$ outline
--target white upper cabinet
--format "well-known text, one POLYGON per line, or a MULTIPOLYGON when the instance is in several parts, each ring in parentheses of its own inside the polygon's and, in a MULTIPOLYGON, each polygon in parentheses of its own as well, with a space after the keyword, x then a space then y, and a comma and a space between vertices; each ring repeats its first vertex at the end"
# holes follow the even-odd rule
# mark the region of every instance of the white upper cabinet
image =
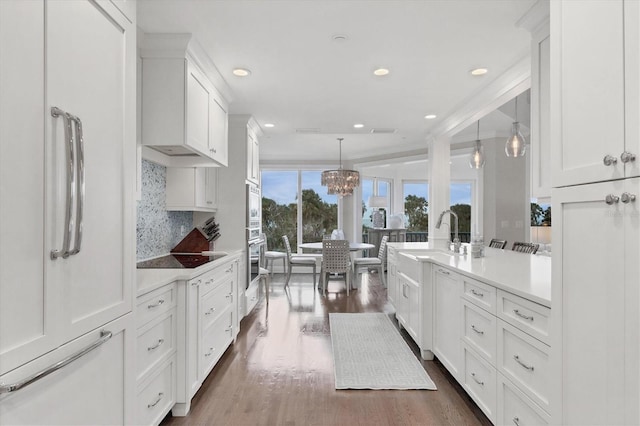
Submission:
POLYGON ((551 102, 555 112, 552 117, 551 132, 554 147, 552 152, 553 168, 553 186, 557 187, 615 179, 640 175, 640 157, 640 144, 638 122, 639 111, 638 107, 640 70, 638 66, 639 46, 638 26, 639 22, 638 2, 634 0, 581 1, 551 1, 551 94, 551 102))
POLYGON ((253 182, 258 185, 260 184, 259 150, 259 144, 258 140, 256 136, 250 127, 248 127, 247 132, 247 180, 253 182))
POLYGON ((142 68, 142 135, 143 155, 149 159, 168 166, 178 167, 193 166, 228 166, 228 110, 227 101, 212 82, 217 72, 190 34, 146 34, 141 44, 142 68))
POLYGON ((167 169, 166 186, 166 209, 170 211, 195 211, 214 212, 217 210, 218 188, 218 168, 213 167, 185 168, 176 168, 172 167, 167 169))

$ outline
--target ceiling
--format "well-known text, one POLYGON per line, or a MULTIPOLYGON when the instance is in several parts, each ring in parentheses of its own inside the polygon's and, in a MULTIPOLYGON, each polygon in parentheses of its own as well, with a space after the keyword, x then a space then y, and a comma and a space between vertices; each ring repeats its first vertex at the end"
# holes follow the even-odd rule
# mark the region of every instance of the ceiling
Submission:
POLYGON ((191 32, 208 54, 232 92, 231 114, 252 114, 263 130, 261 141, 261 161, 296 161, 335 162, 338 156, 338 137, 344 137, 342 159, 358 160, 424 149, 427 135, 530 52, 530 33, 515 25, 536 0, 388 0, 359 1, 355 0, 215 0, 138 0, 138 24, 143 32, 191 32), (248 68, 252 73, 246 78, 235 77, 231 71, 237 67, 248 68), (470 69, 485 67, 490 71, 482 77, 471 76, 470 69), (390 75, 375 77, 372 70, 380 67, 389 68, 390 75), (347 36, 345 41, 333 40, 337 34, 347 36), (437 114, 437 119, 425 120, 426 114, 437 114), (301 129, 315 129, 316 133, 300 133, 301 129), (354 129, 355 122, 364 124, 363 129, 354 129), (373 129, 391 133, 371 134, 373 129), (276 127, 266 128, 265 123, 273 123, 276 127))

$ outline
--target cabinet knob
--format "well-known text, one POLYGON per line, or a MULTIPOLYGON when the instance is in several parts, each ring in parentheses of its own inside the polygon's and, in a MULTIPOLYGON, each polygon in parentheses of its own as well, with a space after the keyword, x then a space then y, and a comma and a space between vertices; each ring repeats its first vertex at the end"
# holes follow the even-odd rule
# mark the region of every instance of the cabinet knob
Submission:
POLYGON ((606 204, 611 205, 612 205, 619 202, 620 198, 620 197, 617 196, 612 194, 608 194, 605 198, 605 200, 606 204))
POLYGON ((617 158, 613 156, 609 155, 605 155, 605 156, 603 159, 603 163, 605 166, 609 166, 614 165, 617 163, 617 158))
POLYGON ((636 200, 636 195, 625 192, 621 194, 620 200, 624 203, 626 204, 630 202, 635 202, 636 200))
POLYGON ((213 154, 217 153, 217 150, 215 148, 211 148, 210 151, 211 152, 215 153, 213 154))
POLYGON ((631 152, 624 151, 621 155, 620 157, 622 162, 625 163, 631 162, 635 161, 636 158, 634 154, 630 153, 631 152))

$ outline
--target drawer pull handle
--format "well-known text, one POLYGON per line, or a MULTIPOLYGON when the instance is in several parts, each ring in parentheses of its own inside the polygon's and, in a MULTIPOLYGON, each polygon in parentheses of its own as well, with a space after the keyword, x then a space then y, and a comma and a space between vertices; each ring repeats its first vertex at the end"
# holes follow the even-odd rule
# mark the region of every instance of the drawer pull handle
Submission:
POLYGON ((212 355, 214 351, 214 349, 215 348, 211 347, 209 348, 209 352, 205 353, 205 357, 208 357, 212 355))
POLYGON ((476 325, 471 325, 472 330, 476 332, 477 334, 484 335, 484 331, 479 330, 474 326, 476 325))
POLYGON ((209 284, 213 283, 214 279, 210 279, 210 280, 205 281, 205 285, 211 285, 209 284))
POLYGON ((165 300, 161 299, 160 298, 156 304, 152 304, 148 305, 148 309, 152 309, 157 307, 163 304, 165 300))
POLYGON ((442 269, 440 269, 437 271, 445 275, 450 275, 450 272, 447 271, 442 269))
POLYGON ((227 273, 231 273, 233 270, 233 266, 231 266, 224 272, 227 273))
POLYGON ((226 329, 225 328, 225 332, 229 332, 233 330, 233 328, 234 327, 230 326, 226 329))
POLYGON ((206 315, 210 315, 214 313, 216 309, 216 308, 213 307, 211 308, 203 314, 206 315))
POLYGON ((156 345, 149 347, 148 346, 148 351, 151 351, 156 349, 161 346, 164 342, 164 339, 159 339, 156 345))
POLYGON ((199 286, 197 285, 201 284, 202 280, 200 279, 198 279, 198 280, 191 283, 192 286, 199 286))
POLYGON ((514 355, 514 360, 519 363, 522 367, 530 371, 534 371, 534 366, 531 366, 527 365, 520 360, 518 355, 514 355))
POLYGON ((471 289, 471 293, 475 296, 480 297, 484 297, 484 294, 475 290, 476 289, 471 289))
POLYGON ((529 316, 521 313, 520 312, 518 309, 514 309, 513 312, 518 316, 526 320, 533 321, 534 319, 534 317, 533 316, 529 316))
POLYGON ((148 404, 148 406, 146 407, 150 408, 155 407, 162 399, 164 395, 161 391, 159 394, 158 392, 158 397, 155 401, 155 402, 148 404))
POLYGON ((520 426, 520 422, 519 424, 520 419, 517 417, 513 417, 512 422, 513 420, 513 422, 516 426, 520 426))
POLYGON ((478 380, 475 373, 471 373, 472 378, 473 378, 476 383, 482 386, 484 386, 484 381, 480 381, 479 378, 478 380))

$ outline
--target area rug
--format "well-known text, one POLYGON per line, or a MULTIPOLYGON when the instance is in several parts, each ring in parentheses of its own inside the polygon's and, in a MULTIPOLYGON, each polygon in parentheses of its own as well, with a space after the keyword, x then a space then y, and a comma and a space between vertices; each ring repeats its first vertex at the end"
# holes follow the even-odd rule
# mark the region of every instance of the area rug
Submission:
POLYGON ((329 313, 334 363, 336 389, 421 389, 436 390, 436 386, 405 342, 387 315, 382 313, 329 313))

